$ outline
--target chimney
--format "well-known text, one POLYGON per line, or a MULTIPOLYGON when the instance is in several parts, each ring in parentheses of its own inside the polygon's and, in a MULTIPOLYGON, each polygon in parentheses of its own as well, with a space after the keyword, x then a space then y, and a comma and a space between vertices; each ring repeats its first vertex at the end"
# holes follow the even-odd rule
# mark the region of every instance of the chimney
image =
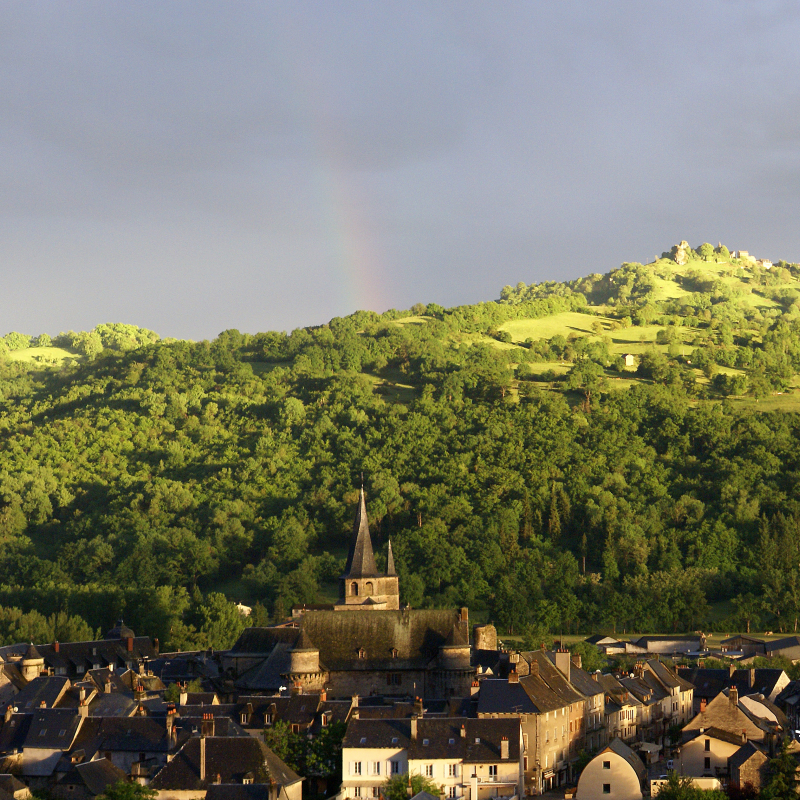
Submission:
POLYGON ((174 708, 170 708, 167 712, 166 719, 166 728, 168 741, 170 746, 174 743, 175 738, 175 731, 174 724, 176 712, 174 708))
POLYGON ((200 743, 200 773, 199 777, 201 782, 205 781, 206 775, 206 740, 204 736, 201 736, 199 741, 200 743))
POLYGON ((464 724, 462 724, 460 730, 461 736, 462 738, 466 738, 466 729, 464 724))
POLYGON ((88 717, 88 713, 89 707, 87 703, 84 701, 79 704, 78 709, 78 715, 81 717, 88 717))
POLYGON ((572 664, 577 668, 580 669, 582 668, 582 658, 580 654, 573 654, 571 657, 572 664))
POLYGON ((159 639, 155 637, 153 646, 155 654, 158 655, 160 651, 160 646, 159 639))
POLYGON ((86 695, 86 691, 85 687, 81 686, 79 689, 79 702, 82 703, 85 701, 86 695))
POLYGON ((749 686, 751 689, 754 687, 755 681, 755 672, 756 672, 755 668, 750 668, 749 671, 749 686))
POLYGON ((732 706, 737 707, 738 705, 738 691, 737 687, 733 686, 729 690, 729 701, 732 706))
POLYGON ((107 693, 111 693, 112 689, 112 686, 110 677, 107 677, 104 686, 104 692, 107 693))
POLYGON ((126 639, 127 651, 132 653, 133 649, 133 637, 127 637, 126 639))
POLYGON ((320 692, 319 697, 319 701, 322 702, 326 702, 327 700, 327 693, 326 689, 322 689, 320 692))
POLYGON ((215 784, 221 784, 221 774, 217 772, 215 784))
POLYGON ((416 716, 412 716, 410 722, 410 737, 413 742, 417 742, 418 728, 418 719, 416 716))
POLYGON ((701 713, 705 712, 707 705, 707 699, 704 697, 700 699, 700 711, 701 713))
POLYGON ((558 670, 565 677, 568 682, 571 678, 571 664, 572 664, 569 651, 565 649, 558 649, 555 654, 555 665, 558 670))
POLYGON ((146 673, 144 658, 139 661, 138 667, 138 671, 139 675, 143 676, 147 674, 146 673))
POLYGON ((503 736, 501 740, 500 755, 502 760, 509 760, 509 741, 507 737, 503 736))
POLYGON ((519 678, 518 674, 515 669, 509 672, 508 679, 509 684, 515 683, 519 683, 519 678))
POLYGON ((513 664, 519 663, 520 653, 515 651, 516 652, 511 652, 509 655, 509 662, 513 664))
POLYGON ((473 696, 479 692, 480 688, 480 684, 478 681, 474 681, 471 683, 470 692, 470 696, 473 696))
POLYGON ((45 700, 41 700, 39 706, 41 708, 47 708, 47 705, 45 700))
POLYGON ((642 661, 637 661, 635 665, 634 670, 635 675, 639 678, 643 677, 644 671, 644 665, 642 661))
POLYGON ((213 713, 204 713, 203 716, 201 726, 201 736, 214 736, 215 726, 215 719, 213 713))
POLYGON ((60 644, 58 640, 55 640, 53 644, 53 648, 55 653, 59 653, 60 651, 60 644))
POLYGON ((731 680, 734 676, 735 672, 735 668, 733 664, 729 664, 729 677, 731 680))
POLYGON ((188 694, 185 689, 184 685, 179 693, 179 705, 183 706, 187 704, 188 694))
POLYGON ((531 661, 530 668, 530 676, 539 676, 539 666, 538 661, 535 659, 531 661))
POLYGON ((421 697, 417 696, 415 700, 414 706, 415 712, 421 718, 424 714, 423 702, 421 697))
POLYGON ((4 719, 5 723, 9 721, 13 713, 13 707, 10 705, 8 705, 5 711, 4 719))
POLYGON ((463 606, 460 610, 460 621, 464 623, 468 623, 468 608, 463 606))

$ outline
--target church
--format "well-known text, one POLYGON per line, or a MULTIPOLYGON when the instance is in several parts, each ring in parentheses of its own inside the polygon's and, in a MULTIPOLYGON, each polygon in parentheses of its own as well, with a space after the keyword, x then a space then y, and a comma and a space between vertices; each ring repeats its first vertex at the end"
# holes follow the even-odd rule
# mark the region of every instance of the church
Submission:
MULTIPOLYGON (((277 692, 281 687, 313 692, 326 691, 330 697, 349 697, 356 695, 417 696, 432 698, 468 696, 477 670, 472 664, 468 610, 419 610, 400 607, 399 584, 390 543, 385 574, 377 571, 369 528, 365 495, 362 487, 353 528, 352 538, 345 569, 339 581, 339 598, 333 607, 303 611, 283 625, 246 629, 230 651, 223 656, 223 669, 241 692, 277 692)), ((491 626, 476 626, 483 639, 491 626)))

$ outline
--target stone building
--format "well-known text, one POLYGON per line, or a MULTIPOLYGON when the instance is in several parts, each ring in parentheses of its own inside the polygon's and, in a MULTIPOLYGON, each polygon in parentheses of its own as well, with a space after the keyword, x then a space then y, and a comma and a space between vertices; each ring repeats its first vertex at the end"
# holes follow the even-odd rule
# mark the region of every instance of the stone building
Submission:
MULTIPOLYGON (((290 686, 303 691, 328 691, 333 698, 357 695, 421 696, 431 698, 470 695, 477 668, 472 664, 468 610, 424 610, 400 609, 398 581, 390 545, 385 574, 377 571, 369 529, 365 497, 362 489, 353 529, 353 537, 344 573, 340 579, 340 598, 331 608, 305 610, 286 625, 247 628, 230 651, 221 656, 223 669, 239 690, 250 692, 274 692, 290 686)), ((481 645, 497 644, 496 633, 490 625, 480 628, 481 645)))

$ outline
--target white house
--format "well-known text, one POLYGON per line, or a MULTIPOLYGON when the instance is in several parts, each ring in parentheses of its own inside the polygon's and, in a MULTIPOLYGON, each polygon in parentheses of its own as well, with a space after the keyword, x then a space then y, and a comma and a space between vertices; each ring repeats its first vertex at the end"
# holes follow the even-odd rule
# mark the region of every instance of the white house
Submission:
POLYGON ((647 770, 638 755, 620 739, 616 738, 609 743, 584 769, 579 778, 575 800, 598 800, 606 797, 610 800, 642 800, 644 783, 647 778, 647 770))

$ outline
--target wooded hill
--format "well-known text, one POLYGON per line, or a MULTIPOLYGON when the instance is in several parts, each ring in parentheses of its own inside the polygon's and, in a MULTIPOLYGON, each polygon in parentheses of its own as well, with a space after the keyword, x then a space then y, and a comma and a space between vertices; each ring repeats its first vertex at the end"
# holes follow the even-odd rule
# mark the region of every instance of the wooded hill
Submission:
POLYGON ((603 276, 504 289, 499 301, 448 309, 431 304, 402 312, 360 312, 316 328, 248 335, 228 330, 211 342, 170 341, 134 326, 106 325, 89 332, 31 338, 14 332, 0 340, 0 634, 2 642, 83 639, 122 616, 137 632, 158 636, 165 647, 228 646, 245 624, 230 601, 256 603, 255 623, 284 616, 292 604, 331 600, 342 568, 362 470, 379 562, 391 536, 404 601, 416 607, 469 605, 473 613, 538 643, 552 632, 612 630, 666 631, 742 627, 795 630, 800 612, 799 461, 796 379, 800 369, 800 266, 768 265, 707 246, 675 249, 650 265, 628 264, 603 276), (626 368, 620 356, 634 354, 635 366, 626 368))

